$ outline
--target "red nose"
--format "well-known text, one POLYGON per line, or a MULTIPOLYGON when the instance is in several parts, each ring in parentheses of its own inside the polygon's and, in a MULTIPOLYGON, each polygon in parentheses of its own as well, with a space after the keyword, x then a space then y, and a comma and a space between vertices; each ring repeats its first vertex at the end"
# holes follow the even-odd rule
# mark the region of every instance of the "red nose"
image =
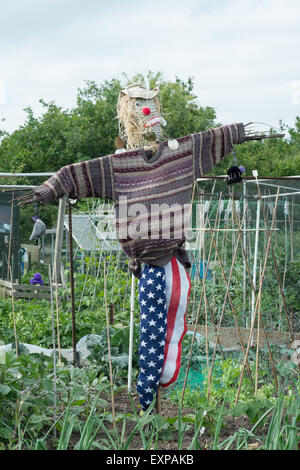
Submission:
POLYGON ((144 109, 143 107, 143 113, 144 115, 148 115, 152 112, 151 111, 149 107, 145 107, 144 109))

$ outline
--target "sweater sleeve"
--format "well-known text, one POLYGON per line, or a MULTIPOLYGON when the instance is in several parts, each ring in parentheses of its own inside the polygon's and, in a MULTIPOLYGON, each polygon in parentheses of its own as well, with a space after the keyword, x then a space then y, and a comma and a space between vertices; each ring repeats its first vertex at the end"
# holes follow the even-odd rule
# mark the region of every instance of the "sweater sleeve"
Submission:
POLYGON ((35 195, 41 200, 47 204, 54 200, 67 196, 73 199, 80 199, 88 197, 93 197, 113 199, 114 188, 113 177, 113 171, 111 159, 111 155, 106 156, 65 166, 52 176, 40 186, 34 188, 35 195))
POLYGON ((234 144, 242 144, 245 140, 245 132, 244 125, 241 123, 235 124, 222 126, 195 134, 192 135, 193 144, 194 178, 204 175, 212 170, 217 163, 227 154, 231 152, 234 144))

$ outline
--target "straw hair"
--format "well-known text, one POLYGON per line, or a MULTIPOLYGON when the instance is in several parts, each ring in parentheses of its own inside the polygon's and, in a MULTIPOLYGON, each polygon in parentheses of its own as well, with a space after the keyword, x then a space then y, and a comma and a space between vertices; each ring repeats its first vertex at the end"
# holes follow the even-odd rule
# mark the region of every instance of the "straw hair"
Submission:
MULTIPOLYGON (((145 136, 154 132, 149 128, 145 128, 144 125, 145 119, 140 109, 138 111, 135 104, 136 99, 128 96, 127 94, 120 92, 117 105, 117 115, 119 122, 119 127, 120 137, 125 138, 127 142, 127 148, 137 148, 149 145, 149 140, 145 139, 145 136)), ((153 100, 155 104, 158 114, 160 114, 160 103, 158 98, 154 96, 153 100)))

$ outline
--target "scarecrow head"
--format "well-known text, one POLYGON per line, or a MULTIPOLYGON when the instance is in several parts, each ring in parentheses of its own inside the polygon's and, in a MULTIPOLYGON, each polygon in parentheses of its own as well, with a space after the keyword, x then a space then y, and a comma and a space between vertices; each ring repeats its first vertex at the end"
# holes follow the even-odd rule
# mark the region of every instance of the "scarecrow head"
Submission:
POLYGON ((117 105, 117 109, 119 125, 119 141, 125 141, 127 148, 136 148, 151 145, 159 141, 162 135, 162 128, 167 124, 161 114, 160 107, 160 103, 158 97, 159 89, 157 87, 152 90, 148 90, 143 84, 134 84, 120 91, 117 105))

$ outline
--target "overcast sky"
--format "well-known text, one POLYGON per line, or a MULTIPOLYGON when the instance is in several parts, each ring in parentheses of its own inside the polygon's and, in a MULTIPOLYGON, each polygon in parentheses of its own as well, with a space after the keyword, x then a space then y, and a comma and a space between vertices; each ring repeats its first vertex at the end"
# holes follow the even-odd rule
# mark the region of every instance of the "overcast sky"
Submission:
POLYGON ((300 112, 300 70, 299 63, 300 41, 300 0, 294 0, 138 0, 0 0, 0 119, 5 118, 0 127, 12 131, 21 125, 25 118, 24 107, 30 105, 38 115, 41 111, 38 99, 53 100, 59 105, 65 108, 74 107, 77 89, 84 86, 84 80, 102 81, 120 77, 122 72, 130 74, 162 71, 166 79, 194 77, 196 95, 200 104, 212 106, 216 109, 218 121, 225 123, 236 122, 261 121, 277 126, 280 119, 292 126, 300 112))

